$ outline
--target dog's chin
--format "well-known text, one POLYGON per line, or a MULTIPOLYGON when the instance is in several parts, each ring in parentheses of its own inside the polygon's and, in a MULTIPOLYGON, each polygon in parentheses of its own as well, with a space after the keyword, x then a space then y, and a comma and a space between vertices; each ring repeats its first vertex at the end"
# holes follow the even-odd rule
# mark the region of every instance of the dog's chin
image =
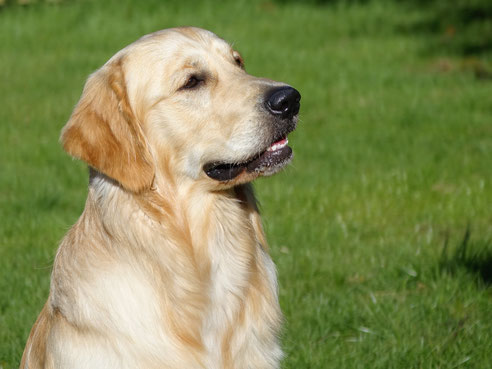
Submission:
POLYGON ((206 164, 203 169, 207 176, 222 183, 228 183, 232 182, 242 183, 250 181, 260 176, 269 176, 278 172, 282 169, 292 160, 293 154, 292 149, 287 145, 288 141, 287 137, 283 137, 274 142, 265 150, 259 154, 253 156, 248 160, 238 163, 214 162, 206 164))

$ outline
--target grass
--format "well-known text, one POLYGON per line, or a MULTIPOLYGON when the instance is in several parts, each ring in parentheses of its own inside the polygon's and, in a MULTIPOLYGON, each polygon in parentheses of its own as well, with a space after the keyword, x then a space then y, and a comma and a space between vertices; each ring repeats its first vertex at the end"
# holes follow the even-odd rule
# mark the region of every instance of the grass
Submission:
MULTIPOLYGON (((491 162, 492 154, 492 79, 478 78, 467 58, 438 49, 439 35, 413 31, 411 26, 428 17, 426 11, 405 4, 381 1, 319 5, 299 2, 245 1, 205 2, 180 1, 87 1, 0 7, 0 295, 0 369, 17 367, 29 331, 48 294, 50 269, 58 241, 83 210, 88 175, 84 164, 72 161, 59 147, 58 136, 80 94, 85 78, 118 50, 145 33, 172 26, 194 25, 210 29, 231 42, 243 53, 248 72, 287 82, 302 91, 301 123, 291 139, 296 156, 292 166, 277 176, 257 181, 256 186, 274 259, 278 265, 281 304, 286 317, 283 343, 286 355, 282 368, 492 368, 492 212, 491 162)), ((480 54, 480 65, 490 66, 491 52, 480 54)))

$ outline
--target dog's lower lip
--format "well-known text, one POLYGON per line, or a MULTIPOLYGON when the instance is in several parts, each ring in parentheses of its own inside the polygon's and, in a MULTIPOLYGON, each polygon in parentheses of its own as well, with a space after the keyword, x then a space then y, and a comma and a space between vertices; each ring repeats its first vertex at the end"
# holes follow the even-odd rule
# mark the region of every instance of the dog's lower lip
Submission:
POLYGON ((264 151, 248 161, 236 164, 230 163, 211 163, 205 166, 204 167, 204 171, 210 178, 221 181, 228 181, 233 179, 243 172, 245 170, 248 172, 261 172, 266 169, 271 167, 280 166, 289 161, 292 156, 292 150, 288 145, 288 138, 285 136, 276 140, 264 151))
POLYGON ((248 172, 263 172, 269 168, 278 167, 285 165, 292 157, 292 150, 286 143, 280 146, 274 150, 267 150, 264 152, 257 158, 248 163, 247 168, 246 166, 248 172))

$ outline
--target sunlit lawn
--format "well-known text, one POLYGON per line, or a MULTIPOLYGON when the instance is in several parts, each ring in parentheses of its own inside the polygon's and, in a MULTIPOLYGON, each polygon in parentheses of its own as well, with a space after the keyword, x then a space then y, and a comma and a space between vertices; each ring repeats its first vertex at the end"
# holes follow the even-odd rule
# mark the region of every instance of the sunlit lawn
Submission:
POLYGON ((244 56, 250 73, 288 82, 302 92, 301 123, 290 139, 296 155, 292 166, 275 177, 259 180, 256 186, 272 253, 278 267, 281 303, 285 316, 283 343, 286 353, 283 368, 492 368, 492 184, 492 79, 477 78, 471 61, 429 49, 431 35, 412 31, 411 24, 424 15, 421 11, 387 2, 373 2, 357 5, 313 6, 296 2, 250 1, 202 2, 183 1, 99 2, 94 0, 7 7, 0 11, 0 369, 17 367, 29 331, 48 294, 50 269, 58 241, 83 210, 88 175, 84 164, 70 160, 58 143, 59 134, 81 92, 85 78, 119 49, 146 33, 173 26, 192 25, 210 29, 234 44, 244 56))

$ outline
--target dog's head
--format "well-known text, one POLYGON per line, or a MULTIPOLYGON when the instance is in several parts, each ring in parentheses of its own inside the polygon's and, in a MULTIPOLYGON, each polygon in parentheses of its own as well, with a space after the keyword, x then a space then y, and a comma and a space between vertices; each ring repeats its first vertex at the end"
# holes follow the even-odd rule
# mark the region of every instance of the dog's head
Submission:
POLYGON ((151 187, 154 179, 163 180, 168 176, 200 181, 213 189, 229 187, 250 181, 261 175, 272 175, 282 168, 292 159, 292 150, 287 144, 287 136, 296 126, 298 117, 300 94, 293 88, 285 84, 251 76, 245 72, 242 57, 227 43, 210 32, 195 28, 180 28, 161 31, 144 37, 120 51, 101 68, 89 77, 80 100, 62 132, 61 142, 68 153, 87 162, 90 166, 119 182, 121 186, 131 191, 140 192, 151 187))

